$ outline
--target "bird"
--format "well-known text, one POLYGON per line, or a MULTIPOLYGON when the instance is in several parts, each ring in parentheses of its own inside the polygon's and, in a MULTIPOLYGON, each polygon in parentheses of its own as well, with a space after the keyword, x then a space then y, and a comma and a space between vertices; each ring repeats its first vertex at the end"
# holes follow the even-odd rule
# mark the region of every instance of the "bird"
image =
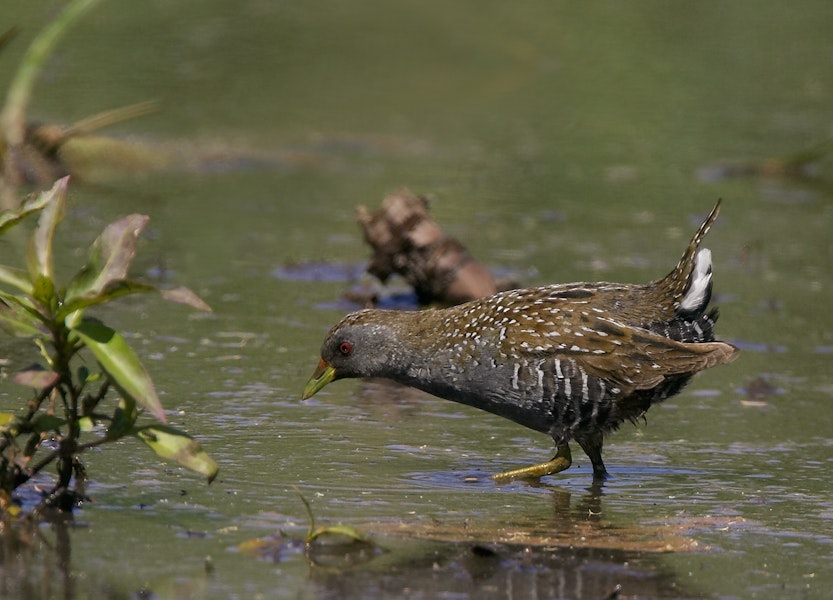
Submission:
POLYGON ((345 378, 386 378, 442 398, 481 409, 552 437, 556 451, 554 458, 543 463, 505 471, 492 476, 498 482, 526 479, 536 480, 565 470, 573 464, 569 442, 576 441, 591 461, 594 480, 604 480, 608 475, 602 456, 604 438, 627 420, 636 424, 652 406, 678 393, 697 372, 736 360, 740 350, 730 343, 715 340, 714 329, 719 309, 708 307, 713 293, 711 250, 699 247, 718 215, 722 203, 719 199, 690 241, 677 265, 665 276, 645 284, 579 282, 509 290, 454 306, 413 311, 365 309, 349 314, 330 329, 322 344, 320 360, 302 394, 304 401, 333 381, 345 378))

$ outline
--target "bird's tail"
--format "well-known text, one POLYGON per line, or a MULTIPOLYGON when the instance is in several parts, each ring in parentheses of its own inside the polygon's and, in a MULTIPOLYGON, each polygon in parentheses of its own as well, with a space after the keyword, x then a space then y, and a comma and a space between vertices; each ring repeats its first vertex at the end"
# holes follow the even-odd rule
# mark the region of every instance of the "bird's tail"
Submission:
POLYGON ((712 274, 711 251, 705 248, 701 249, 700 244, 716 219, 722 202, 718 200, 711 212, 695 233, 680 260, 672 271, 657 283, 672 299, 675 312, 680 315, 695 315, 704 311, 710 300, 712 287, 712 274))

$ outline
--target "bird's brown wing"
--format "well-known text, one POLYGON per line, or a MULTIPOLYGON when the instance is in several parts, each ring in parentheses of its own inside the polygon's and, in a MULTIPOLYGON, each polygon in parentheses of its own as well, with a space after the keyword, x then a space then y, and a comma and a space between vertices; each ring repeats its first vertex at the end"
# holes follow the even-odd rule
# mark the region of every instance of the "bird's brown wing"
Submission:
POLYGON ((552 356, 572 359, 585 368, 587 372, 619 386, 626 393, 636 390, 654 388, 670 375, 695 372, 734 360, 738 353, 738 348, 724 342, 686 343, 676 341, 640 328, 627 326, 598 314, 585 312, 579 320, 569 315, 562 317, 556 314, 551 327, 525 328, 518 326, 512 333, 514 351, 541 356, 552 356))
POLYGON ((734 346, 722 342, 686 343, 676 341, 642 330, 628 328, 626 331, 627 351, 610 354, 593 354, 583 357, 579 360, 591 373, 604 378, 616 381, 635 390, 654 388, 669 376, 687 373, 693 373, 734 360, 739 352, 734 346))

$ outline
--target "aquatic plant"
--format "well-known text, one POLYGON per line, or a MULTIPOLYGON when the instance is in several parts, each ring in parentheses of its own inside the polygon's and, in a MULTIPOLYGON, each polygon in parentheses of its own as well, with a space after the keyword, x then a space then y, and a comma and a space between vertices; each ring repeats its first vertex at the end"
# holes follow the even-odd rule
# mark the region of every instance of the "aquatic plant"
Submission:
POLYGON ((43 362, 16 373, 14 381, 34 390, 17 413, 0 413, 0 513, 14 508, 11 493, 53 462, 57 469, 57 480, 40 504, 69 510, 83 493, 85 470, 79 456, 86 450, 126 438, 139 438, 159 455, 206 476, 211 482, 219 468, 194 439, 169 425, 149 374, 122 335, 99 320, 86 315, 87 309, 136 293, 159 292, 166 299, 202 310, 211 309, 187 287, 165 290, 128 278, 128 269, 135 255, 138 237, 150 218, 135 213, 109 224, 91 246, 86 263, 64 287, 56 276, 53 261, 53 238, 65 212, 68 177, 57 181, 51 190, 30 197, 16 209, 0 212, 0 235, 23 222, 28 215, 40 214, 27 245, 25 269, 0 265, 0 327, 8 333, 34 341, 43 362), (157 423, 140 424, 139 417, 142 412, 154 417, 157 423))

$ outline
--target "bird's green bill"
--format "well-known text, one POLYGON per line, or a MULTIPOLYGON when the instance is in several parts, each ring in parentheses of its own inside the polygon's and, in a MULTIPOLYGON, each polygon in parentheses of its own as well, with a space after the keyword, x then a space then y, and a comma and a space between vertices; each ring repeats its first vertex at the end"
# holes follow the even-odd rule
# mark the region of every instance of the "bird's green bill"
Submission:
POLYGON ((302 396, 302 400, 306 400, 318 392, 335 378, 335 368, 330 365, 321 358, 318 366, 310 379, 307 383, 302 396))

